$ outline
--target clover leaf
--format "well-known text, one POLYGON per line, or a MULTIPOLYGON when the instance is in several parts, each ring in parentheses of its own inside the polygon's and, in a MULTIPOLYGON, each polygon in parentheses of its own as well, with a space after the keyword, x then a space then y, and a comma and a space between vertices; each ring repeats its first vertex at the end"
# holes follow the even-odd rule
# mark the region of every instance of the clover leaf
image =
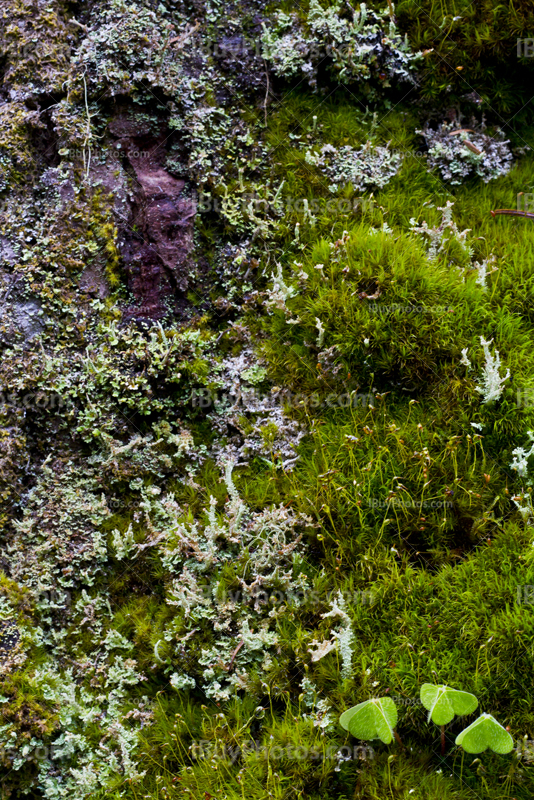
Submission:
POLYGON ((340 725, 356 737, 363 740, 374 739, 379 739, 386 744, 390 744, 395 734, 394 729, 397 722, 397 710, 394 702, 391 698, 386 697, 367 700, 345 711, 340 718, 340 725))
POLYGON ((513 748, 513 741, 512 737, 503 726, 498 723, 492 715, 484 713, 469 726, 465 729, 456 737, 455 744, 460 746, 467 752, 473 754, 478 754, 483 752, 489 748, 495 752, 501 754, 509 753, 513 748))
POLYGON ((421 686, 420 693, 420 698, 423 705, 429 712, 428 721, 432 720, 436 724, 442 726, 446 725, 453 719, 455 715, 464 715, 472 713, 478 707, 478 700, 473 694, 454 689, 445 685, 435 685, 426 683, 421 686))

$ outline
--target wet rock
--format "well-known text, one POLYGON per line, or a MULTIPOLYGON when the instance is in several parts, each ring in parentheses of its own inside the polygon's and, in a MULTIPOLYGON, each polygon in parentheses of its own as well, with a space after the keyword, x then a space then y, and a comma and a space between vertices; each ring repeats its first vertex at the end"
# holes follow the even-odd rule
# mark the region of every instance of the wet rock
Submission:
POLYGON ((75 200, 75 180, 74 175, 64 176, 57 167, 50 167, 44 171, 40 177, 40 184, 47 189, 52 189, 56 191, 60 204, 60 210, 66 210, 75 200))
MULTIPOLYGON (((102 191, 106 198, 106 203, 112 206, 118 228, 129 220, 130 210, 127 185, 128 177, 121 163, 117 158, 116 153, 112 151, 105 160, 93 159, 90 168, 90 181, 91 187, 94 192, 102 191)), ((105 251, 99 251, 80 274, 79 286, 82 291, 101 300, 109 296, 110 288, 106 273, 107 255, 105 251)))
POLYGON ((25 344, 41 332, 45 326, 41 312, 41 305, 37 299, 28 295, 24 282, 20 277, 0 272, 0 337, 5 342, 13 342, 22 340, 25 344))
POLYGON ((106 298, 110 292, 103 265, 98 263, 94 263, 85 268, 80 276, 79 285, 81 291, 101 300, 106 298))
POLYGON ((0 236, 0 265, 7 265, 12 266, 17 260, 17 255, 13 245, 6 237, 0 236))
POLYGON ((220 67, 233 76, 237 88, 241 91, 253 94, 259 91, 264 93, 266 88, 266 77, 265 66, 261 54, 260 39, 261 29, 253 43, 249 42, 243 35, 226 36, 221 38, 216 45, 214 54, 220 67))

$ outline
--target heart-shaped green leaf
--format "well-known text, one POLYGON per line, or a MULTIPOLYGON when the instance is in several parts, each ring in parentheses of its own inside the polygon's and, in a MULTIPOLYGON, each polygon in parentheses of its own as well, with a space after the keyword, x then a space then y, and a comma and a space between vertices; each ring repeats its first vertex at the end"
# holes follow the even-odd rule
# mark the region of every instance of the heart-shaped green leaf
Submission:
POLYGON ((513 741, 512 737, 495 719, 492 715, 484 713, 476 720, 456 737, 455 744, 461 746, 467 752, 473 754, 478 754, 483 752, 489 748, 495 752, 501 754, 509 753, 513 748, 513 741))
POLYGON ((394 701, 390 698, 386 697, 367 700, 345 711, 340 718, 340 725, 356 737, 363 740, 374 739, 378 738, 387 745, 393 740, 393 730, 397 722, 397 711, 394 701))
POLYGON ((429 712, 428 719, 441 726, 447 724, 453 719, 454 715, 463 715, 471 713, 478 707, 478 699, 472 694, 454 689, 445 685, 435 685, 426 683, 421 686, 420 697, 423 705, 429 712))
POLYGON ((359 738, 364 740, 376 738, 376 724, 374 712, 368 700, 349 709, 342 714, 340 718, 340 723, 342 727, 351 732, 351 724, 354 717, 355 719, 355 725, 357 725, 358 731, 355 735, 359 738))

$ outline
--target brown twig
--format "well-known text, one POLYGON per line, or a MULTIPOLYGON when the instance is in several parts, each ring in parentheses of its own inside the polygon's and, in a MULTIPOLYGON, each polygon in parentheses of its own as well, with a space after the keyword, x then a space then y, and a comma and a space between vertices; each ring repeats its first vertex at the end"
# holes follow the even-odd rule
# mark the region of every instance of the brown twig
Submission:
POLYGON ((480 155, 483 151, 476 147, 473 143, 468 140, 464 140, 464 145, 474 153, 478 155, 480 155))
MULTIPOLYGON (((465 140, 464 143, 473 153, 479 155, 483 152, 478 148, 471 142, 469 140, 465 140)), ((475 133, 474 129, 462 128, 449 132, 448 136, 453 136, 458 135, 462 133, 468 132, 475 133)))
POLYGON ((89 33, 89 28, 85 25, 77 21, 77 20, 73 18, 69 20, 69 22, 77 26, 83 30, 87 33, 89 33))
POLYGON ((505 215, 509 215, 522 217, 526 217, 534 220, 534 213, 529 212, 510 209, 498 209, 494 211, 492 209, 490 212, 493 217, 499 214, 505 215))
POLYGON ((232 654, 230 662, 227 668, 227 672, 228 670, 229 672, 232 667, 234 661, 238 653, 243 646, 244 644, 244 639, 241 639, 241 640, 237 646, 232 654))
POLYGON ((177 43, 182 44, 200 27, 200 22, 196 22, 198 23, 192 28, 185 33, 180 36, 175 37, 168 42, 168 46, 169 45, 177 43))
POLYGON ((399 734, 394 730, 393 729, 393 734, 397 742, 402 749, 403 750, 405 749, 401 739, 400 738, 399 734))
POLYGON ((265 126, 267 126, 267 105, 270 88, 269 77, 267 62, 264 60, 266 79, 266 91, 264 103, 264 114, 265 126))

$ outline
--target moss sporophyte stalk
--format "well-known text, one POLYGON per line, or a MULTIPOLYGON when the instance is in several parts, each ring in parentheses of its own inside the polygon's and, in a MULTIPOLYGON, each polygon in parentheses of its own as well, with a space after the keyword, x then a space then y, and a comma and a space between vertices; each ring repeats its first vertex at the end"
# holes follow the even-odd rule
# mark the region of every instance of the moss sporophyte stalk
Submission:
POLYGON ((530 799, 534 792, 531 605, 534 601, 532 477, 534 450, 532 89, 534 12, 531 2, 401 0, 397 3, 124 0, 32 3, 5 0, 0 15, 0 798, 249 800, 530 799))

